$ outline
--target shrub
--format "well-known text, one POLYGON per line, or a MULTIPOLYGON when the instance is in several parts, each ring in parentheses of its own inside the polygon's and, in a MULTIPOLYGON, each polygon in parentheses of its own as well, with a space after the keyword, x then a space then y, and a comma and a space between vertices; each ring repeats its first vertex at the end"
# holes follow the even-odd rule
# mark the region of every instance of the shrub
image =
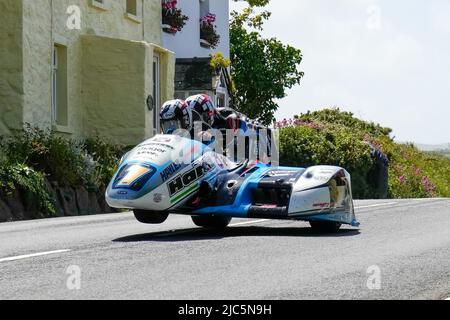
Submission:
POLYGON ((75 186, 88 183, 90 179, 89 174, 90 170, 89 165, 89 159, 83 151, 80 143, 57 136, 48 130, 44 130, 27 125, 25 129, 16 134, 12 137, 4 138, 2 142, 3 148, 7 157, 14 163, 23 163, 38 171, 46 173, 51 181, 57 181, 63 185, 75 186))
POLYGON ((73 187, 82 185, 89 188, 100 189, 106 187, 116 168, 125 149, 123 146, 118 146, 104 142, 97 138, 88 139, 84 141, 78 141, 60 137, 50 131, 32 127, 28 125, 24 130, 11 137, 3 138, 0 142, 0 147, 5 155, 11 163, 20 164, 24 164, 39 172, 45 173, 49 180, 58 182, 59 184, 73 187))
POLYGON ((370 156, 371 146, 386 154, 390 162, 389 167, 388 196, 392 198, 413 198, 441 196, 450 197, 450 158, 437 154, 421 152, 411 144, 398 144, 390 137, 391 129, 355 118, 351 112, 341 112, 338 108, 305 113, 290 120, 284 120, 276 123, 275 127, 280 128, 280 158, 284 164, 304 167, 320 164, 326 164, 342 166, 348 170, 352 176, 354 198, 368 198, 377 197, 377 191, 372 178, 376 169, 375 162, 370 156))
POLYGON ((390 178, 389 183, 390 196, 394 198, 415 198, 441 196, 444 197, 450 197, 450 158, 437 154, 419 151, 413 144, 397 144, 387 141, 380 140, 391 160, 391 164, 389 171, 390 178))
POLYGON ((308 126, 300 125, 302 126, 289 127, 282 129, 280 133, 280 157, 282 165, 307 167, 315 165, 334 165, 343 167, 352 174, 353 194, 355 198, 363 198, 374 197, 376 191, 370 186, 368 177, 369 173, 373 168, 374 162, 370 154, 370 147, 360 139, 344 128, 336 129, 330 128, 316 129, 308 126))
MULTIPOLYGON (((49 217, 55 215, 55 205, 54 201, 46 187, 44 179, 45 175, 41 172, 37 172, 33 169, 23 164, 11 163, 4 158, 0 160, 0 198, 6 199, 10 196, 17 190, 21 194, 22 198, 27 199, 31 202, 36 203, 39 211, 45 217, 49 217)), ((35 217, 40 217, 36 211, 35 217)))
POLYGON ((128 148, 123 146, 111 144, 104 141, 97 137, 88 139, 84 142, 83 147, 87 154, 91 156, 95 166, 94 172, 91 175, 95 185, 99 188, 105 188, 116 171, 121 158, 128 148))
POLYGON ((34 205, 45 216, 52 216, 55 212, 55 199, 51 195, 51 190, 47 189, 46 179, 56 183, 60 186, 68 186, 72 187, 83 186, 91 191, 103 192, 113 175, 126 148, 107 143, 98 138, 94 138, 81 141, 63 138, 48 130, 44 130, 27 125, 25 129, 9 137, 0 137, 0 198, 6 199, 7 197, 12 196, 18 191, 22 199, 28 204, 34 205))

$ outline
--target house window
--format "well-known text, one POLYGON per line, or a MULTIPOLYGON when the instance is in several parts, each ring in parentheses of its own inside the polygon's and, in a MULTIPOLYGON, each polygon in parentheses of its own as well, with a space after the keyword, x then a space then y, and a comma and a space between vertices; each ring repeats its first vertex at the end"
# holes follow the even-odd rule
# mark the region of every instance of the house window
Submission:
POLYGON ((210 11, 210 4, 209 0, 199 0, 200 18, 205 17, 210 11))
POLYGON ((68 102, 67 93, 68 89, 67 68, 67 47, 58 44, 54 46, 53 54, 52 73, 52 118, 53 124, 63 126, 68 126, 68 102))
POLYGON ((103 11, 108 10, 107 3, 106 5, 106 0, 90 0, 90 5, 96 9, 105 10, 103 11))
POLYGON ((126 0, 126 11, 129 15, 130 14, 134 16, 137 16, 137 0, 126 0))
POLYGON ((154 101, 153 116, 153 133, 157 135, 160 131, 160 127, 159 116, 161 104, 161 85, 160 80, 161 82, 160 70, 161 66, 160 65, 160 55, 155 53, 153 61, 153 97, 154 101))
POLYGON ((226 102, 226 95, 223 93, 217 93, 217 107, 227 107, 226 102))

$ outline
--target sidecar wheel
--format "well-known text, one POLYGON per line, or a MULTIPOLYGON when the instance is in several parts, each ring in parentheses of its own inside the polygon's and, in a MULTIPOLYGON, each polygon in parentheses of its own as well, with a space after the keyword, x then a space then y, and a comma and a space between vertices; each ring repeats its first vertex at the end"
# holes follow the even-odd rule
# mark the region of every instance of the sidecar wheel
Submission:
POLYGON ((228 226, 231 221, 232 218, 228 217, 220 216, 192 216, 191 218, 195 225, 206 228, 224 228, 228 226))
POLYGON ((310 221, 309 223, 314 231, 322 233, 334 233, 338 232, 342 224, 337 222, 327 221, 310 221))
POLYGON ((135 218, 140 222, 142 223, 149 224, 160 224, 167 220, 169 214, 167 213, 161 212, 157 212, 145 210, 133 210, 135 218))

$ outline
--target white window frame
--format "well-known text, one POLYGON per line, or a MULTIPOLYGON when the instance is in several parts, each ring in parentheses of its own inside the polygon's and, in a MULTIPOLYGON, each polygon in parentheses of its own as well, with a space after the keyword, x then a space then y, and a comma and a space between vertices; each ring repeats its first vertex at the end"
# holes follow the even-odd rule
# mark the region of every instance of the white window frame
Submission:
POLYGON ((126 1, 125 6, 125 13, 124 15, 125 17, 133 22, 140 24, 142 21, 143 20, 139 17, 140 7, 138 0, 132 0, 135 1, 136 12, 135 14, 128 11, 128 0, 124 0, 126 1))
POLYGON ((57 88, 58 90, 57 84, 58 62, 58 48, 56 44, 55 43, 53 47, 52 64, 52 115, 51 119, 53 124, 56 125, 57 123, 58 116, 57 112, 58 108, 57 103, 57 88))
POLYGON ((227 89, 220 86, 220 81, 216 89, 216 104, 218 107, 219 103, 219 96, 222 96, 224 100, 225 104, 226 105, 220 107, 228 107, 229 105, 229 98, 228 94, 227 89))
POLYGON ((107 3, 105 2, 109 0, 90 0, 90 6, 100 10, 105 11, 109 10, 109 7, 107 3))

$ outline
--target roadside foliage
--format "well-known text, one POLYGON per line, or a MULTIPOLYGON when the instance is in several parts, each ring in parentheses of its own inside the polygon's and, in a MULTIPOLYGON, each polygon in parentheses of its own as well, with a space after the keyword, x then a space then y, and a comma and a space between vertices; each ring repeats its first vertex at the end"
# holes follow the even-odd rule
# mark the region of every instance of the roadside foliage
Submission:
POLYGON ((293 118, 275 123, 280 130, 280 159, 282 165, 302 166, 306 167, 314 165, 325 164, 342 166, 348 170, 352 176, 353 192, 355 198, 363 199, 372 198, 380 198, 377 188, 376 164, 371 154, 371 146, 380 151, 389 158, 388 198, 416 198, 441 196, 450 198, 450 158, 435 153, 421 152, 412 144, 401 144, 394 142, 390 135, 391 129, 355 118, 352 113, 340 111, 336 108, 314 112, 309 112, 293 118))
POLYGON ((50 131, 28 126, 23 130, 10 137, 0 137, 0 207, 8 207, 9 214, 3 217, 0 214, 0 220, 38 218, 72 214, 68 211, 76 211, 81 214, 90 213, 98 213, 102 212, 103 194, 126 148, 107 143, 97 138, 80 141, 66 139, 57 135, 50 131))

